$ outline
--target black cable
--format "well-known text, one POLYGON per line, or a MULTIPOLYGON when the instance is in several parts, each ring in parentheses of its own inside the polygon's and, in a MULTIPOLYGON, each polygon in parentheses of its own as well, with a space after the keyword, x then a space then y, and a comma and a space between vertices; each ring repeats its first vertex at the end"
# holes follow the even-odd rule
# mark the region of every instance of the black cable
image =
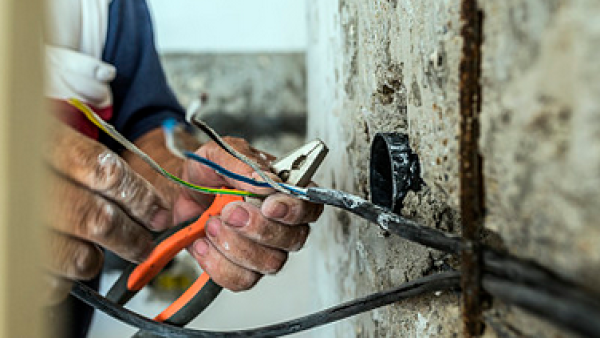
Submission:
POLYGON ((600 337, 600 309, 587 302, 582 302, 580 299, 572 297, 568 290, 562 290, 566 292, 550 293, 533 286, 529 286, 510 281, 497 277, 487 275, 482 278, 483 288, 492 295, 508 303, 516 305, 531 313, 547 320, 551 323, 571 330, 586 337, 600 337))
MULTIPOLYGON (((581 334, 600 337, 600 297, 561 277, 535 262, 524 260, 485 246, 482 248, 484 275, 484 286, 489 293, 508 302, 520 306, 557 324, 581 334), (583 318, 590 320, 594 319, 595 323, 583 323, 583 318), (578 316, 582 319, 575 320, 578 316)), ((378 225, 386 231, 411 241, 453 254, 460 254, 464 247, 462 239, 435 229, 423 226, 411 220, 404 218, 376 205, 348 193, 324 188, 308 188, 307 195, 311 201, 330 205, 353 213, 378 225)))
POLYGON ((355 214, 378 225, 384 230, 411 241, 436 249, 451 253, 459 253, 463 247, 462 239, 460 237, 435 229, 421 225, 414 221, 398 215, 384 208, 367 201, 354 195, 341 191, 323 188, 318 188, 312 187, 307 189, 307 196, 311 202, 324 204, 336 207, 355 214))
MULTIPOLYGON (((592 294, 534 262, 523 260, 495 250, 485 246, 482 251, 484 267, 483 288, 492 295, 549 320, 553 323, 587 336, 600 336, 600 304, 598 296, 592 294)), ((311 315, 291 321, 252 330, 217 332, 192 330, 155 322, 123 308, 109 301, 84 285, 77 283, 72 291, 73 295, 91 305, 124 322, 157 335, 173 337, 248 337, 256 336, 265 337, 286 335, 329 323, 413 296, 440 289, 445 289, 458 286, 459 280, 458 272, 425 277, 385 292, 381 292, 311 315)), ((393 234, 429 247, 456 254, 462 252, 463 244, 460 238, 419 224, 392 213, 371 203, 352 195, 332 190, 319 188, 310 188, 307 193, 312 201, 330 205, 352 212, 380 226, 393 234)))
POLYGON ((529 287, 534 287, 538 290, 553 294, 561 294, 565 297, 568 297, 572 302, 576 302, 587 308, 594 308, 600 311, 600 295, 596 294, 577 285, 565 279, 535 262, 517 258, 509 255, 501 253, 489 248, 484 248, 483 255, 484 271, 489 275, 497 277, 529 287))
POLYGON ((106 299, 90 288, 79 282, 75 282, 71 294, 88 304, 125 323, 160 336, 178 338, 213 337, 277 337, 299 332, 323 325, 402 300, 431 292, 457 288, 460 283, 460 274, 456 272, 449 272, 424 277, 404 284, 388 291, 380 292, 321 311, 304 317, 289 321, 254 329, 223 332, 207 331, 187 329, 157 322, 126 309, 106 299))
MULTIPOLYGON (((438 230, 421 225, 416 222, 400 216, 384 208, 345 192, 321 188, 309 188, 307 194, 311 201, 337 207, 355 214, 378 225, 385 230, 403 238, 423 245, 450 253, 459 254, 463 248, 463 244, 461 238, 438 230)), ((570 296, 583 302, 593 302, 593 297, 576 285, 562 278, 554 273, 534 262, 517 258, 483 245, 482 250, 484 270, 496 276, 504 277, 508 280, 529 285, 533 285, 551 292, 570 293, 570 296)))

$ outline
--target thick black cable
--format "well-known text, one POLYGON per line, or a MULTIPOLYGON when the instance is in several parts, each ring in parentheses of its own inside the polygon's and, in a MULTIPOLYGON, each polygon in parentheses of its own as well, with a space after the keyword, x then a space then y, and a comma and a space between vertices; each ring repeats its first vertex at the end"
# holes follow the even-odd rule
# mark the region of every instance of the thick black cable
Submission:
POLYGON ((367 201, 354 195, 341 191, 323 188, 316 188, 312 187, 307 189, 307 197, 311 202, 324 204, 336 207, 355 214, 378 225, 386 231, 411 241, 436 249, 451 253, 458 253, 463 249, 463 244, 460 237, 435 229, 421 225, 414 221, 398 215, 384 208, 367 201))
POLYGON ((584 289, 580 286, 569 281, 551 271, 535 262, 521 259, 502 253, 493 250, 489 248, 485 248, 483 252, 484 271, 489 275, 501 278, 528 287, 533 287, 537 290, 552 294, 560 294, 564 297, 568 297, 572 303, 576 303, 586 308, 595 308, 595 311, 600 313, 600 295, 589 290, 584 289))
MULTIPOLYGON (((600 336, 600 303, 597 295, 592 294, 534 262, 523 260, 484 246, 483 251, 484 272, 483 283, 484 289, 492 295, 509 303, 517 305, 558 325, 587 336, 600 336)), ((217 332, 193 330, 158 323, 127 310, 109 301, 83 285, 77 284, 72 292, 78 298, 120 320, 158 335, 167 335, 171 337, 218 337, 279 336, 297 332, 322 325, 385 305, 438 288, 451 280, 458 283, 459 278, 457 272, 450 275, 436 275, 423 278, 386 292, 379 293, 305 317, 283 323, 252 330, 224 332, 217 332)), ((413 221, 406 219, 352 195, 327 189, 311 188, 307 190, 312 201, 335 206, 356 214, 380 226, 391 233, 426 246, 452 253, 460 253, 463 247, 460 238, 431 228, 425 227, 413 221)))
MULTIPOLYGON (((438 230, 421 225, 414 221, 403 217, 351 194, 340 191, 322 188, 309 188, 307 192, 310 201, 330 205, 355 214, 378 225, 383 229, 393 234, 428 247, 459 255, 464 247, 461 238, 438 230)), ((594 299, 598 299, 598 295, 591 295, 572 283, 534 262, 517 258, 506 253, 501 252, 483 245, 482 250, 484 270, 493 275, 503 277, 511 281, 535 286, 550 292, 556 292, 569 293, 573 299, 578 299, 582 302, 593 303, 600 307, 594 299)))
POLYGON ((112 317, 133 326, 160 336, 178 338, 215 337, 277 337, 299 332, 323 325, 402 300, 431 292, 457 288, 460 283, 460 274, 456 272, 449 272, 424 277, 404 284, 388 291, 380 292, 321 311, 304 317, 289 321, 254 329, 222 332, 187 329, 157 322, 142 316, 108 300, 90 288, 76 281, 70 294, 112 317))
MULTIPOLYGON (((489 286, 489 293, 508 302, 520 306, 561 326, 581 334, 600 337, 600 297, 561 277, 535 262, 524 260, 485 246, 482 248, 484 275, 484 286, 489 286), (573 319, 585 313, 589 314, 580 318, 595 319, 595 324, 585 323, 573 319), (535 298, 539 296, 539 303, 535 298)), ((308 188, 307 195, 311 201, 337 207, 355 214, 378 225, 386 231, 411 241, 453 254, 460 254, 465 247, 460 238, 432 228, 426 227, 348 193, 324 188, 308 188)))
POLYGON ((533 286, 528 286, 497 277, 486 275, 482 280, 484 289, 492 295, 510 304, 514 304, 527 311, 542 318, 546 319, 551 323, 559 325, 583 336, 588 337, 600 337, 600 309, 587 302, 583 302, 579 299, 573 297, 567 292, 550 293, 533 286))

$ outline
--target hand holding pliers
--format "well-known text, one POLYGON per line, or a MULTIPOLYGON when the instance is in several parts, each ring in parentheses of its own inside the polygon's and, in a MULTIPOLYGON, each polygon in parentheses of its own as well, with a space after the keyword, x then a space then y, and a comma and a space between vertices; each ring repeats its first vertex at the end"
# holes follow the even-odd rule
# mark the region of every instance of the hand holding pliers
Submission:
MULTIPOLYGON (((205 236, 205 229, 206 223, 212 216, 218 216, 226 205, 233 202, 244 201, 244 197, 227 195, 217 195, 209 208, 198 218, 182 223, 162 234, 155 241, 156 247, 145 261, 138 265, 132 264, 127 267, 108 293, 107 298, 121 305, 125 304, 140 290, 146 285, 181 251, 198 239, 205 236)), ((155 318, 155 320, 181 326, 185 325, 205 309, 218 295, 222 289, 204 272, 188 290, 181 295, 176 301, 155 318)), ((296 186, 304 186, 309 183, 313 175, 327 153, 327 149, 321 141, 314 141, 305 145, 272 165, 272 169, 280 178, 283 182, 296 186)), ((253 197, 253 203, 261 203, 253 197)))

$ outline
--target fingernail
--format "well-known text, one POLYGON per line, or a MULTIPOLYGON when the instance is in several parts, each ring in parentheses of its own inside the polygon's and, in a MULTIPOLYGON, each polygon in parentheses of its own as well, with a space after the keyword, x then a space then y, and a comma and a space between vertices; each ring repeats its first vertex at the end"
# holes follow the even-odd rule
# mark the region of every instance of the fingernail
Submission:
POLYGON ((288 213, 289 208, 288 205, 282 202, 277 202, 270 208, 269 213, 269 215, 273 218, 280 219, 284 218, 288 213))
POLYGON ((208 244, 203 240, 198 240, 194 245, 194 249, 197 255, 201 256, 205 256, 207 254, 208 250, 208 244))
POLYGON ((151 220, 149 225, 152 229, 159 230, 163 230, 167 228, 169 226, 170 222, 170 218, 171 214, 168 210, 164 209, 159 209, 154 215, 151 220))
POLYGON ((243 207, 237 206, 230 214, 227 220, 227 223, 233 226, 242 227, 247 225, 249 221, 250 216, 248 212, 243 207))
POLYGON ((217 237, 220 231, 221 222, 217 219, 210 219, 207 224, 206 231, 211 237, 217 237))

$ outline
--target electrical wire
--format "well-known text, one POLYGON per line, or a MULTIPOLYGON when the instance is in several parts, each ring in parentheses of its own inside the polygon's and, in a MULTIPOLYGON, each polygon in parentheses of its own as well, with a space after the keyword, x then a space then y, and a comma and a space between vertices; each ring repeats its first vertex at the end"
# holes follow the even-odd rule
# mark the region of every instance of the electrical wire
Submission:
POLYGON ((450 253, 458 254, 463 248, 463 244, 460 237, 429 227, 421 225, 419 223, 396 214, 389 210, 367 201, 357 196, 342 191, 324 188, 312 187, 307 189, 307 195, 308 200, 314 203, 329 205, 357 215, 366 220, 378 225, 381 229, 413 242, 450 253))
POLYGON ((219 189, 199 186, 186 181, 172 174, 164 169, 149 156, 135 145, 123 136, 111 125, 99 117, 91 108, 81 101, 71 97, 67 102, 76 108, 85 115, 87 119, 119 143, 128 150, 136 154, 154 170, 161 175, 174 182, 189 189, 200 192, 210 194, 218 194, 244 196, 258 197, 260 195, 245 191, 230 189, 219 189))
POLYGON ((387 291, 375 293, 298 319, 254 329, 223 332, 196 330, 178 327, 163 323, 157 322, 133 312, 106 299, 90 288, 79 282, 75 282, 71 294, 86 303, 125 323, 151 333, 156 336, 185 338, 208 337, 277 337, 292 334, 334 322, 345 318, 406 299, 432 292, 458 288, 460 283, 460 274, 456 272, 447 272, 423 277, 387 291))
POLYGON ((208 135, 214 142, 231 155, 249 166, 266 182, 275 190, 285 194, 299 193, 283 187, 272 179, 254 162, 236 150, 221 138, 220 135, 205 123, 196 117, 198 111, 202 106, 202 99, 198 98, 191 103, 186 112, 186 120, 192 125, 198 128, 208 135))
MULTIPOLYGON (((594 319, 600 318, 600 305, 598 297, 533 262, 520 259, 484 246, 482 250, 483 264, 484 268, 482 282, 485 291, 509 304, 514 304, 557 325, 586 336, 600 336, 600 322, 594 319)), ((76 285, 71 294, 93 306, 122 321, 154 334, 172 337, 211 337, 278 336, 297 332, 324 324, 394 302, 389 298, 384 303, 381 297, 394 297, 394 290, 384 293, 377 293, 359 300, 344 304, 326 311, 288 322, 254 330, 226 332, 211 332, 185 329, 158 323, 128 311, 105 299, 92 290, 81 285, 76 285), (373 299, 379 299, 379 304, 373 299)), ((308 188, 308 197, 313 201, 334 206, 356 214, 378 225, 393 234, 423 245, 457 255, 465 248, 459 237, 424 226, 404 218, 355 196, 338 191, 320 188, 308 188)), ((405 289, 411 283, 400 286, 397 290, 410 291, 405 289)), ((424 278, 435 279, 444 275, 433 275, 424 278)), ((421 283, 429 279, 419 279, 413 283, 421 283)), ((460 277, 455 275, 457 284, 460 277)))
MULTIPOLYGON (((482 280, 484 290, 510 304, 514 304, 565 328, 586 336, 600 336, 600 308, 597 296, 592 295, 535 263, 527 261, 498 252, 488 247, 482 247, 484 274, 482 280)), ((452 275, 442 274, 430 276, 405 284, 396 289, 376 294, 351 302, 299 319, 258 329, 226 332, 215 332, 185 329, 153 321, 123 308, 109 301, 78 281, 71 292, 74 296, 124 322, 157 335, 173 337, 271 337, 290 334, 325 324, 382 306, 441 287, 443 282, 446 288, 455 287, 459 284, 459 274, 452 275)), ((378 225, 383 229, 401 237, 423 245, 450 253, 459 254, 464 248, 461 238, 432 228, 426 227, 381 208, 356 196, 335 190, 319 188, 308 188, 305 198, 313 202, 331 205, 355 214, 378 225)), ((194 119, 192 114, 188 119, 197 126, 203 123, 194 119)))
MULTIPOLYGON (((176 119, 168 119, 163 122, 163 129, 165 136, 167 148, 175 155, 181 158, 190 159, 209 167, 218 173, 225 176, 257 187, 266 188, 270 188, 271 184, 267 182, 263 182, 252 179, 230 171, 219 165, 205 158, 185 149, 178 138, 176 137, 176 133, 179 128, 176 119)), ((306 193, 300 188, 283 183, 275 183, 297 195, 305 195, 306 193)))

